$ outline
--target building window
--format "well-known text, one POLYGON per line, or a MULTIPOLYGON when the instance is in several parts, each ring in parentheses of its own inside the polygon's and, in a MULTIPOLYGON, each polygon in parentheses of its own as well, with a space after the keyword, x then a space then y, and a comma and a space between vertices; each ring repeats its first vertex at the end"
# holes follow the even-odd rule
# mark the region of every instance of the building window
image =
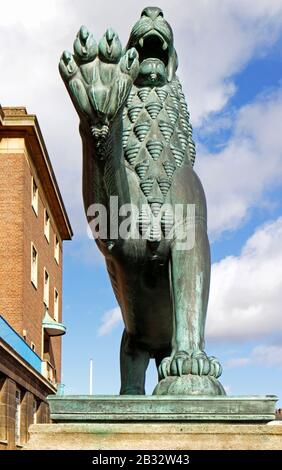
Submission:
POLYGON ((49 242, 50 234, 50 218, 48 213, 46 209, 44 211, 44 234, 48 242, 49 242))
POLYGON ((31 194, 32 199, 31 204, 32 202, 32 207, 37 216, 38 212, 38 188, 36 183, 33 177, 32 178, 32 196, 31 194))
POLYGON ((48 306, 49 308, 49 275, 46 269, 44 267, 44 302, 47 308, 48 306))
POLYGON ((38 274, 38 254, 36 249, 34 245, 32 243, 31 246, 31 281, 36 288, 37 288, 38 274))
POLYGON ((21 393, 20 389, 17 388, 16 391, 16 398, 15 396, 16 401, 15 420, 15 441, 16 445, 20 445, 20 441, 21 435, 20 437, 21 421, 21 393))
POLYGON ((59 241, 57 236, 55 236, 54 245, 54 256, 57 263, 59 264, 59 254, 60 246, 59 241))
POLYGON ((31 348, 34 352, 36 348, 34 343, 32 341, 31 344, 31 348))
POLYGON ((50 349, 51 348, 50 341, 50 337, 45 333, 44 332, 44 336, 43 353, 43 360, 49 362, 50 362, 51 358, 50 349))
POLYGON ((59 294, 57 290, 58 289, 54 289, 54 320, 59 321, 59 294))
POLYGON ((38 403, 36 399, 34 399, 33 402, 33 424, 37 424, 37 419, 38 407, 38 403))

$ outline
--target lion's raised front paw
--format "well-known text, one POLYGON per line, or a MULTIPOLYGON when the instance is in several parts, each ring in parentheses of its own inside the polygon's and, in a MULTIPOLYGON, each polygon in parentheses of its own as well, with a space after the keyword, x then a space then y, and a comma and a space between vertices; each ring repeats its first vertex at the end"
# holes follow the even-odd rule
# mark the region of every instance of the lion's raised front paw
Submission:
POLYGON ((121 43, 117 34, 110 28, 106 32, 98 44, 86 27, 82 26, 79 31, 74 42, 74 54, 66 51, 62 54, 59 65, 59 70, 78 113, 81 119, 89 124, 93 136, 99 138, 106 138, 108 126, 123 106, 139 70, 138 54, 135 48, 130 49, 123 56, 121 43))

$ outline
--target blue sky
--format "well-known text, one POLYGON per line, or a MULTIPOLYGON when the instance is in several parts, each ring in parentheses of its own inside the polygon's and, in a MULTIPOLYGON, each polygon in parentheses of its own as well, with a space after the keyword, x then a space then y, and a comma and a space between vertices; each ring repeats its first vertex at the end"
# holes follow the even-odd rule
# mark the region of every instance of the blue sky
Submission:
MULTIPOLYGON (((188 101, 197 147, 196 171, 204 184, 209 209, 209 232, 213 261, 211 290, 207 326, 206 350, 210 354, 218 356, 223 364, 222 382, 230 394, 276 394, 282 397, 282 202, 282 2, 278 0, 159 0, 158 4, 173 27, 179 59, 179 75, 188 101)), ((119 347, 122 330, 122 324, 102 258, 87 235, 81 195, 81 150, 76 116, 57 71, 58 58, 64 48, 71 48, 74 36, 81 24, 86 24, 98 39, 109 25, 116 29, 125 44, 132 25, 148 2, 124 0, 116 11, 116 2, 91 1, 51 0, 47 3, 33 0, 7 2, 1 11, 0 28, 6 46, 0 50, 1 80, 1 104, 6 105, 26 105, 29 112, 37 114, 46 143, 75 233, 73 241, 64 244, 64 273, 63 316, 68 329, 63 341, 63 381, 66 385, 66 393, 88 393, 89 359, 94 361, 94 394, 117 394, 119 390, 119 347)), ((147 374, 147 393, 151 393, 157 379, 153 362, 147 374)))

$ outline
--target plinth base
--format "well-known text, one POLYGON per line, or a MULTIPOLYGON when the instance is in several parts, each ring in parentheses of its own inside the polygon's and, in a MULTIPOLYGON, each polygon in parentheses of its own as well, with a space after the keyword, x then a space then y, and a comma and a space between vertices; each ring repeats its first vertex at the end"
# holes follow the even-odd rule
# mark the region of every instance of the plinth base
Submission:
POLYGON ((63 397, 51 396, 48 398, 53 424, 42 424, 32 425, 29 430, 30 436, 26 449, 52 449, 131 450, 150 449, 157 450, 174 449, 178 450, 205 449, 282 449, 282 426, 271 426, 264 424, 274 419, 277 397, 273 396, 230 397, 224 396, 211 397, 185 396, 67 396, 63 397))
POLYGON ((25 448, 27 450, 132 450, 242 450, 282 450, 282 425, 273 426, 261 424, 244 424, 180 423, 105 423, 61 424, 44 424, 32 425, 29 430, 30 434, 30 440, 25 448))

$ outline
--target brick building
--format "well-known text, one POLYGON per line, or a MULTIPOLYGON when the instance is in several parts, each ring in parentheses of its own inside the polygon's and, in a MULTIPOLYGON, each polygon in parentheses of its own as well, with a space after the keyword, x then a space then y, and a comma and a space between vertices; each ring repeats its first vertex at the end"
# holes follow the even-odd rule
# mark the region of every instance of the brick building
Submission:
POLYGON ((36 117, 27 113, 25 108, 0 108, 0 449, 20 447, 26 442, 28 425, 35 422, 45 422, 49 420, 46 396, 56 392, 61 379, 61 336, 66 332, 62 321, 62 240, 71 240, 72 231, 36 117))

